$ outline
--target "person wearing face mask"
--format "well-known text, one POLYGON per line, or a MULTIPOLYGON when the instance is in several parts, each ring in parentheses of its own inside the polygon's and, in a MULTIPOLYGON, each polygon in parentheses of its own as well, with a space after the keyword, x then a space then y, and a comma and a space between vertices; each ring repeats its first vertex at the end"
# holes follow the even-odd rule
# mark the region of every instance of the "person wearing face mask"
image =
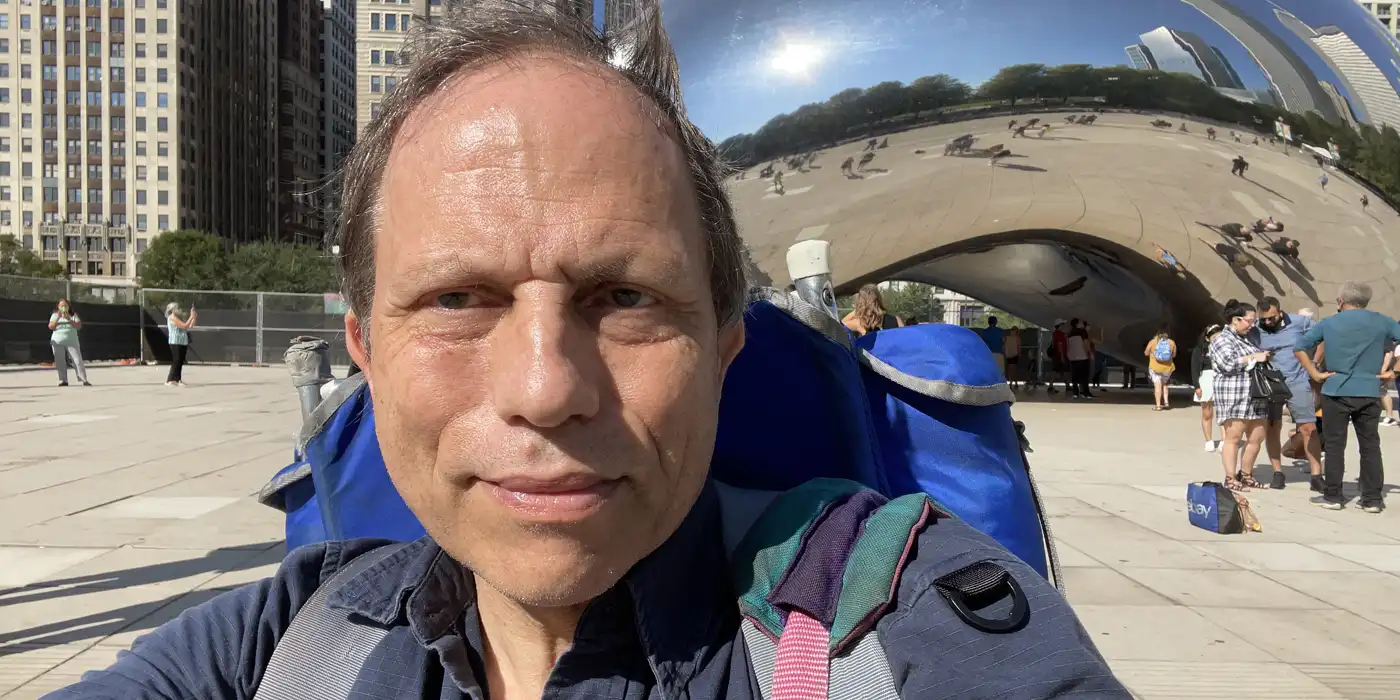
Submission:
POLYGON ((1378 429, 1381 417, 1381 380, 1393 378, 1393 371, 1381 371, 1387 342, 1400 342, 1400 325, 1395 319, 1367 309, 1372 296, 1371 286, 1357 282, 1343 283, 1337 299, 1338 313, 1319 322, 1305 333, 1295 347, 1295 356, 1313 380, 1322 384, 1321 395, 1322 419, 1327 447, 1324 469, 1324 487, 1322 495, 1311 499, 1314 504, 1330 510, 1339 510, 1346 504, 1342 492, 1349 423, 1358 435, 1360 508, 1367 513, 1380 513, 1383 509, 1384 474, 1378 429), (1325 345, 1327 371, 1320 371, 1311 356, 1320 343, 1325 345))
POLYGON ((1268 360, 1270 355, 1247 340, 1256 321, 1256 311, 1252 305, 1232 299, 1226 303, 1223 316, 1225 330, 1216 335, 1210 344, 1209 357, 1215 372, 1213 395, 1217 420, 1222 427, 1222 462, 1225 473, 1225 486, 1235 491, 1263 487, 1252 476, 1253 466, 1264 438, 1265 419, 1269 416, 1267 401, 1251 398, 1249 372, 1257 364, 1268 360), (1241 456, 1239 444, 1242 438, 1248 440, 1241 456))
MULTIPOLYGON (((1292 395, 1287 402, 1288 411, 1303 443, 1303 451, 1309 464, 1311 489, 1320 493, 1322 489, 1322 468, 1316 430, 1315 406, 1307 372, 1294 356, 1293 349, 1313 324, 1308 318, 1283 312, 1279 300, 1273 297, 1263 297, 1257 303, 1257 324, 1250 334, 1251 341, 1262 350, 1274 353, 1270 363, 1283 374, 1292 395)), ((1283 404, 1274 403, 1269 406, 1268 422, 1266 428, 1265 445, 1273 471, 1271 488, 1282 489, 1287 485, 1281 462, 1282 454, 1283 404)))
POLYGON ((48 326, 51 331, 51 346, 60 382, 59 387, 68 387, 67 369, 70 359, 73 364, 78 380, 85 386, 92 386, 88 380, 82 356, 78 333, 82 326, 81 320, 68 299, 60 299, 49 320, 48 326))

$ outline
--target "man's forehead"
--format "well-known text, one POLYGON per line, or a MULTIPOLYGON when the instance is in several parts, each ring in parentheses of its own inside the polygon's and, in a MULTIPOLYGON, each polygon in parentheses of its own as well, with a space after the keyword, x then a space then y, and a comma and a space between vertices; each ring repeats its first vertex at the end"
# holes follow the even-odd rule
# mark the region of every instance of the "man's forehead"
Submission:
POLYGON ((576 146, 604 143, 617 146, 641 140, 653 147, 673 144, 658 123, 657 112, 625 80, 602 67, 559 55, 535 53, 509 58, 459 72, 407 117, 395 140, 393 152, 451 149, 458 153, 476 153, 490 157, 490 149, 517 146, 521 139, 542 140, 567 134, 566 143, 576 146))

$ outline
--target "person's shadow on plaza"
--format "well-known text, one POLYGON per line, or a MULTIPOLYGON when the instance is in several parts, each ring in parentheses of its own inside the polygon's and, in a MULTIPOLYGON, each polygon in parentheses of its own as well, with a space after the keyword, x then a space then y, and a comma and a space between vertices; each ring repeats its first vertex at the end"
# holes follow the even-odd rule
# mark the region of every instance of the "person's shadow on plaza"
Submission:
MULTIPOLYGON (((5 608, 40 601, 76 597, 102 590, 114 590, 171 581, 206 574, 212 579, 219 575, 251 569, 268 563, 268 552, 275 551, 280 556, 285 553, 285 546, 280 542, 270 549, 261 543, 253 547, 231 547, 214 550, 202 557, 69 578, 46 580, 22 587, 0 591, 0 617, 5 615, 5 608)), ((230 589, 173 590, 171 595, 153 602, 142 602, 114 610, 105 610, 0 634, 0 657, 87 640, 99 639, 127 631, 147 631, 174 617, 181 610, 198 605, 230 589)))

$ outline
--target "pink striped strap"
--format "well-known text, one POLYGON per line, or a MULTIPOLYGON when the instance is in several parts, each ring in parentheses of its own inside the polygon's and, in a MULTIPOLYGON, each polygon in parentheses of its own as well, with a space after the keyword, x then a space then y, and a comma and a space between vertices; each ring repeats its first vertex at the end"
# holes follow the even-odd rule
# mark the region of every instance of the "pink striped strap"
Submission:
POLYGON ((773 677, 773 697, 769 700, 828 700, 829 647, 830 634, 820 622, 797 608, 788 613, 783 631, 778 642, 773 677))

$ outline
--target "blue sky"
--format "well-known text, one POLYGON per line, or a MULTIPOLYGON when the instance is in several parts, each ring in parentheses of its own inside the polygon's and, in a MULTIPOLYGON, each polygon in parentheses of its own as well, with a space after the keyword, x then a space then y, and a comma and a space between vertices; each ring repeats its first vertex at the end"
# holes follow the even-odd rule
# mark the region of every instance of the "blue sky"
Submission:
MULTIPOLYGON (((1193 32, 1223 51, 1249 88, 1265 86, 1264 75, 1241 45, 1205 15, 1180 0, 663 0, 666 21, 680 60, 687 104, 694 120, 714 139, 758 128, 769 118, 849 87, 866 87, 885 80, 910 81, 924 75, 946 72, 975 86, 1006 65, 1020 63, 1122 65, 1128 61, 1122 47, 1137 42, 1138 35, 1162 26, 1193 32), (787 45, 821 46, 826 54, 801 77, 773 70, 772 57, 787 45)), ((1396 79, 1387 45, 1363 23, 1373 21, 1353 0, 1274 0, 1280 6, 1314 27, 1335 23, 1396 79)), ((1309 45, 1278 23, 1269 0, 1229 0, 1264 23, 1297 52, 1322 79, 1341 85, 1309 45)))

